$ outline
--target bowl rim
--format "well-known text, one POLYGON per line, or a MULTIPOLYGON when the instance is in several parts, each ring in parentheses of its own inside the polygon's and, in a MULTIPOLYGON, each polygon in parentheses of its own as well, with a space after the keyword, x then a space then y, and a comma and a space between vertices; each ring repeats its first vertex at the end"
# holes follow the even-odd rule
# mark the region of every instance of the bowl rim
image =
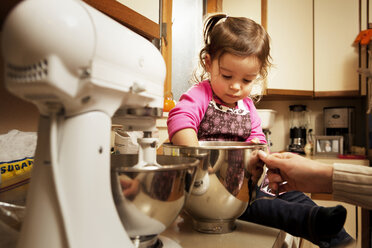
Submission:
POLYGON ((198 141, 201 146, 192 146, 174 145, 170 143, 163 143, 162 146, 168 148, 179 148, 190 149, 211 150, 222 150, 220 149, 227 150, 248 149, 252 149, 252 148, 256 149, 263 148, 267 148, 268 146, 267 144, 263 143, 253 143, 242 141, 198 141), (213 144, 219 143, 220 142, 221 142, 221 145, 207 145, 208 143, 213 144))
MULTIPOLYGON (((198 158, 192 157, 184 157, 191 161, 186 161, 178 164, 170 165, 163 165, 157 162, 162 167, 159 167, 155 165, 148 167, 137 168, 131 167, 134 165, 128 167, 116 165, 116 166, 112 168, 112 170, 118 173, 134 172, 138 173, 145 172, 155 172, 166 171, 183 170, 188 169, 199 166, 200 161, 198 158)), ((121 155, 126 156, 138 156, 138 154, 116 154, 115 156, 121 155)), ((159 156, 165 157, 180 158, 176 156, 165 155, 156 155, 159 156)))

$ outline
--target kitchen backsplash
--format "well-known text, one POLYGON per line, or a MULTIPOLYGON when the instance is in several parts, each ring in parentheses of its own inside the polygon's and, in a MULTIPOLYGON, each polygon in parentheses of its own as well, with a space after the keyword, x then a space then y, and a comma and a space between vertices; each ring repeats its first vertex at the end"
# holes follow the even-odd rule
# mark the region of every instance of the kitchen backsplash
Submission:
POLYGON ((256 104, 257 109, 272 109, 277 111, 275 118, 275 123, 272 129, 270 138, 272 143, 271 151, 275 152, 287 150, 289 143, 290 118, 289 105, 301 104, 306 105, 309 112, 310 122, 309 128, 313 129, 313 135, 324 135, 323 114, 323 107, 336 107, 353 106, 355 107, 356 129, 354 144, 355 145, 364 147, 366 143, 366 123, 365 104, 362 99, 333 99, 321 100, 315 99, 317 100, 269 100, 262 100, 256 104))

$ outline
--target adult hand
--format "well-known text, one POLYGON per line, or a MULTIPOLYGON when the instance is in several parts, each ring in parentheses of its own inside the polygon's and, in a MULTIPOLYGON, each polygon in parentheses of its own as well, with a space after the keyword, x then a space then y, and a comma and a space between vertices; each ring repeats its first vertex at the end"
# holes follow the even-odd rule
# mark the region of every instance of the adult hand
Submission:
POLYGON ((270 188, 274 191, 284 192, 283 191, 297 190, 312 193, 332 193, 332 183, 333 165, 325 164, 312 160, 308 159, 296 154, 287 152, 283 153, 278 153, 268 154, 260 150, 259 155, 260 159, 265 163, 268 169, 269 188, 270 188))

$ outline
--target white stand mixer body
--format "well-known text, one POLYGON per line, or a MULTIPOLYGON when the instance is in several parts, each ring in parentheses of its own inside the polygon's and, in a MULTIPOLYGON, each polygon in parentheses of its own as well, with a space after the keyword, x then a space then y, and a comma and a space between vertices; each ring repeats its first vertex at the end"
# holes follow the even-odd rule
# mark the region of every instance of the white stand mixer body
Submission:
MULTIPOLYGON (((19 97, 31 102, 37 106, 41 115, 38 133, 38 141, 34 167, 27 199, 26 216, 22 228, 18 247, 44 248, 133 247, 117 213, 112 196, 110 181, 110 144, 111 118, 118 109, 136 108, 159 109, 163 108, 163 85, 165 77, 165 64, 160 53, 149 41, 79 0, 25 0, 14 8, 3 25, 2 40, 2 50, 5 66, 5 85, 8 90, 19 97)), ((155 118, 141 117, 137 130, 153 130, 155 126, 155 118)))
POLYGON ((110 136, 111 118, 105 114, 100 112, 88 112, 88 113, 63 120, 58 123, 58 142, 59 152, 57 168, 58 180, 62 186, 62 192, 65 202, 60 206, 61 199, 57 199, 50 155, 50 119, 46 117, 40 118, 35 164, 27 200, 27 210, 20 237, 18 247, 51 247, 55 248, 74 247, 132 247, 133 245, 126 233, 120 220, 113 201, 110 183, 110 154, 108 150, 110 146, 110 136), (61 206, 64 212, 63 217, 60 211, 61 206))

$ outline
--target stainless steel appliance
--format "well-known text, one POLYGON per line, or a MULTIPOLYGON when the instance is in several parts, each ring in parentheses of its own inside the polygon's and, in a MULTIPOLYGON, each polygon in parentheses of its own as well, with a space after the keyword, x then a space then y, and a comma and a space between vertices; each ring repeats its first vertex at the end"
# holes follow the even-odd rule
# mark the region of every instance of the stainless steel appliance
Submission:
POLYGON ((297 153, 304 154, 304 148, 306 144, 306 140, 308 124, 309 123, 308 118, 308 114, 307 110, 306 105, 291 105, 289 106, 290 112, 290 140, 289 151, 297 153))
POLYGON ((355 108, 350 106, 346 106, 344 107, 326 107, 323 109, 324 119, 324 131, 325 135, 340 135, 344 137, 343 142, 344 154, 350 153, 354 140, 355 130, 355 117, 354 119, 355 108))

